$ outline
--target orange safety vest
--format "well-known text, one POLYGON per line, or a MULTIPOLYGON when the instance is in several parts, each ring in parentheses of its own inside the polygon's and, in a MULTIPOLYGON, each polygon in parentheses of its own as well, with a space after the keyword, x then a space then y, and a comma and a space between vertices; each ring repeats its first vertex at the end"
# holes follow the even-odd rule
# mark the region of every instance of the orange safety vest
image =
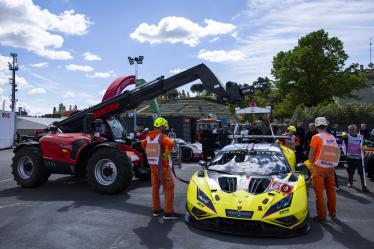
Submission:
POLYGON ((319 134, 314 135, 319 137, 322 141, 322 145, 320 149, 320 153, 317 159, 313 164, 324 168, 330 168, 335 167, 339 164, 340 154, 340 150, 337 144, 335 137, 329 134, 325 133, 319 133, 319 134))
POLYGON ((159 134, 153 139, 151 139, 148 135, 147 138, 147 143, 145 151, 147 156, 148 164, 153 165, 158 165, 160 159, 161 149, 161 141, 160 143, 161 134, 159 134))

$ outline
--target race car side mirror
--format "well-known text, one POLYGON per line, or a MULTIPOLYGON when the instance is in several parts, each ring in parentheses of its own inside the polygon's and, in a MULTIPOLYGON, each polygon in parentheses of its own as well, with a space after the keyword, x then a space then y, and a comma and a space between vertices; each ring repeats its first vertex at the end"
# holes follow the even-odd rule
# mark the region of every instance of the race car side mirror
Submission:
POLYGON ((296 166, 296 172, 298 172, 304 175, 305 179, 308 180, 309 178, 309 170, 304 163, 298 163, 296 166))
POLYGON ((201 160, 197 163, 204 169, 208 168, 207 167, 207 162, 203 160, 201 160))

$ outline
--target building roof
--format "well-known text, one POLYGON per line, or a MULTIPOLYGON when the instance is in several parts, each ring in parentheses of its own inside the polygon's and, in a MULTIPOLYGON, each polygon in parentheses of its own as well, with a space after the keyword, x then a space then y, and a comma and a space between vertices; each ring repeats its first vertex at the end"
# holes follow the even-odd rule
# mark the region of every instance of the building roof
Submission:
POLYGON ((30 129, 43 129, 54 122, 60 121, 63 119, 49 118, 29 117, 17 117, 16 120, 16 130, 21 129, 25 130, 30 129))
POLYGON ((338 105, 357 104, 374 104, 374 69, 367 69, 363 71, 364 76, 367 77, 366 87, 362 88, 363 89, 353 91, 352 94, 359 97, 359 99, 349 98, 335 98, 338 105))
MULTIPOLYGON (((159 106, 160 110, 162 116, 189 116, 197 119, 202 118, 208 117, 208 115, 213 113, 218 117, 231 117, 228 106, 218 103, 212 100, 201 99, 197 98, 184 98, 182 99, 166 100, 159 102, 159 106)), ((151 110, 147 104, 141 104, 137 109, 137 115, 151 116, 152 114, 151 110)))

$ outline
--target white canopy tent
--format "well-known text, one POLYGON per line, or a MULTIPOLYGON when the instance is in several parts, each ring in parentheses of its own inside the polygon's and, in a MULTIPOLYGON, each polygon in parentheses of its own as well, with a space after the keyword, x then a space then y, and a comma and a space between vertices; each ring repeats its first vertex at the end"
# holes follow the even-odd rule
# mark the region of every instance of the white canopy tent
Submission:
POLYGON ((248 107, 246 108, 240 109, 236 109, 235 112, 237 114, 267 114, 271 112, 271 109, 269 107, 265 108, 261 107, 248 107))
POLYGON ((18 130, 27 130, 42 129, 46 128, 54 122, 63 120, 59 118, 49 118, 29 117, 17 117, 16 124, 17 131, 18 130))

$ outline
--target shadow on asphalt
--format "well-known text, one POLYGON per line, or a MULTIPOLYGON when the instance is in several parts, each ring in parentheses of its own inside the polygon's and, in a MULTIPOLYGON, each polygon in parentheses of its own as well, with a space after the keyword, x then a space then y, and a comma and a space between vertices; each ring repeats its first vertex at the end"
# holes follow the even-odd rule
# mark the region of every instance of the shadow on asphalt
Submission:
MULTIPOLYGON (((70 176, 60 178, 56 180, 47 182, 46 184, 38 188, 32 188, 30 189, 18 187, 7 189, 0 192, 0 197, 15 197, 22 201, 43 202, 67 201, 72 203, 58 209, 57 212, 65 212, 82 207, 98 207, 111 210, 116 210, 138 215, 149 217, 149 222, 147 226, 134 229, 134 233, 138 235, 141 244, 149 248, 173 248, 173 241, 167 236, 174 225, 179 222, 183 222, 183 218, 173 221, 164 221, 161 217, 157 218, 152 218, 151 213, 151 207, 146 204, 142 205, 133 203, 138 202, 145 203, 137 196, 146 194, 141 192, 131 193, 132 190, 138 190, 142 188, 149 188, 151 185, 149 181, 143 181, 135 180, 126 193, 114 195, 102 195, 97 193, 92 190, 85 179, 78 179, 70 176)), ((150 196, 150 193, 146 192, 147 200, 150 196)))
POLYGON ((310 231, 305 234, 293 237, 277 238, 273 238, 269 239, 267 236, 266 238, 260 237, 252 237, 237 235, 232 235, 214 232, 204 230, 200 230, 190 226, 188 226, 189 230, 193 233, 219 241, 232 243, 240 245, 247 245, 254 246, 252 245, 263 246, 277 246, 282 245, 286 246, 293 245, 300 245, 314 243, 323 239, 323 234, 322 227, 319 223, 315 222, 310 218, 310 231))
MULTIPOLYGON (((349 191, 342 189, 341 189, 335 193, 337 193, 337 195, 340 195, 346 198, 352 199, 360 203, 364 204, 368 204, 373 203, 369 200, 354 194, 349 191)), ((374 193, 365 193, 360 190, 362 189, 354 188, 357 192, 358 193, 362 193, 366 196, 373 198, 374 198, 374 193)))
POLYGON ((131 191, 135 189, 148 188, 151 182, 135 180, 125 193, 114 195, 104 195, 94 192, 91 187, 87 184, 87 180, 80 178, 69 177, 63 177, 53 181, 49 181, 41 187, 35 188, 26 188, 16 187, 7 189, 0 191, 0 197, 15 197, 22 201, 40 201, 44 202, 65 201, 72 201, 72 204, 61 208, 57 211, 61 212, 65 212, 73 208, 78 208, 82 206, 95 206, 110 209, 116 209, 118 210, 132 212, 143 215, 150 216, 150 207, 133 204, 128 202, 131 198, 131 191))
POLYGON ((151 218, 147 226, 137 228, 133 230, 135 234, 137 234, 140 240, 140 244, 148 248, 163 248, 168 249, 173 248, 173 241, 167 236, 176 222, 181 222, 181 219, 176 221, 165 221, 161 218, 151 218))
POLYGON ((372 241, 368 240, 360 235, 360 233, 355 230, 354 230, 344 223, 338 219, 335 221, 330 223, 330 222, 324 224, 323 227, 333 235, 333 240, 338 242, 345 246, 346 248, 350 248, 354 249, 359 248, 374 248, 374 244, 372 241))

